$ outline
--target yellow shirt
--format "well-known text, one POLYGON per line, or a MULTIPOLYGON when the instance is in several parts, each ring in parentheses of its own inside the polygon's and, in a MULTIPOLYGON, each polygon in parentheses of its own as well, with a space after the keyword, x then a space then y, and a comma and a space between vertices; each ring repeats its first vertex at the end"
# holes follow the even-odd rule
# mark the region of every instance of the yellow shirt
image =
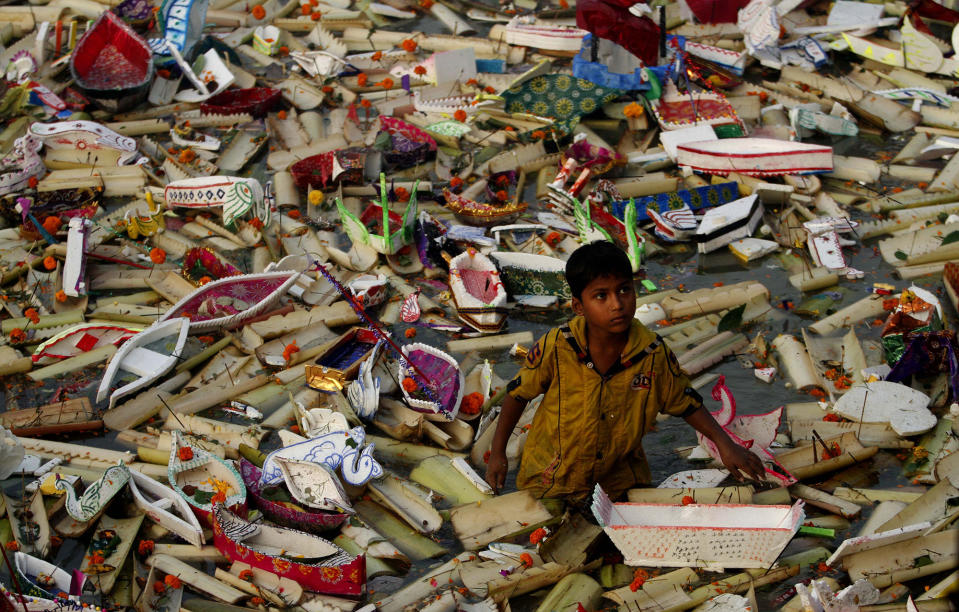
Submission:
POLYGON ((521 370, 508 386, 508 393, 519 401, 528 401, 541 394, 545 394, 532 422, 517 479, 518 487, 529 490, 539 497, 566 497, 572 500, 581 500, 590 494, 598 482, 613 500, 636 484, 649 484, 652 475, 642 446, 642 437, 655 426, 656 415, 662 413, 686 417, 702 405, 702 398, 691 386, 675 357, 656 334, 634 319, 619 363, 615 363, 604 377, 596 372, 589 356, 582 347, 586 347, 586 323, 584 317, 576 317, 566 326, 551 330, 531 349, 521 370))

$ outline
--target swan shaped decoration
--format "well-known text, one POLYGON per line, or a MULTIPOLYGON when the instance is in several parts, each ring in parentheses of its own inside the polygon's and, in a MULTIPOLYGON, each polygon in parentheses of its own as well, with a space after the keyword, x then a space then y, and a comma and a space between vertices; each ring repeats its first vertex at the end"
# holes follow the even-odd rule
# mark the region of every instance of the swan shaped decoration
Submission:
POLYGON ((317 463, 277 457, 275 461, 282 473, 288 489, 295 500, 308 507, 321 510, 354 514, 350 501, 333 469, 325 463, 317 463))
POLYGON ((91 521, 123 487, 127 484, 131 477, 129 469, 125 464, 118 464, 107 469, 102 477, 90 485, 78 499, 73 487, 63 480, 58 478, 55 485, 57 489, 66 492, 66 509, 71 518, 79 522, 91 521))
POLYGON ((381 476, 384 472, 382 467, 373 456, 374 444, 364 445, 365 433, 363 427, 356 427, 348 432, 333 432, 276 450, 267 455, 262 468, 261 483, 268 485, 277 484, 283 480, 283 474, 276 461, 278 457, 294 460, 325 464, 333 470, 339 467, 341 475, 346 482, 355 486, 361 486, 373 478, 381 476))
MULTIPOLYGON (((767 479, 774 482, 780 482, 784 487, 798 482, 774 457, 767 449, 774 439, 781 420, 783 406, 767 413, 755 415, 736 415, 736 402, 731 392, 725 384, 725 377, 721 375, 712 391, 712 398, 722 403, 721 410, 711 413, 717 422, 734 442, 756 454, 764 463, 767 479)), ((714 459, 721 460, 718 449, 713 442, 701 434, 697 434, 700 443, 714 459)))
POLYGON ((380 339, 374 347, 369 357, 361 364, 357 378, 348 386, 347 396, 351 405, 361 419, 371 421, 378 408, 380 391, 380 377, 373 377, 373 370, 384 342, 380 339))

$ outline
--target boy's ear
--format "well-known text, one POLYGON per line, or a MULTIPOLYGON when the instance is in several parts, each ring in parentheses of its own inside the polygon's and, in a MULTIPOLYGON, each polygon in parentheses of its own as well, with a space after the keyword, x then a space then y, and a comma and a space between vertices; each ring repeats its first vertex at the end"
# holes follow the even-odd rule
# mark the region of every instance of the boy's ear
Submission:
POLYGON ((577 297, 573 297, 571 301, 572 309, 575 315, 582 316, 584 313, 584 311, 582 303, 577 297))

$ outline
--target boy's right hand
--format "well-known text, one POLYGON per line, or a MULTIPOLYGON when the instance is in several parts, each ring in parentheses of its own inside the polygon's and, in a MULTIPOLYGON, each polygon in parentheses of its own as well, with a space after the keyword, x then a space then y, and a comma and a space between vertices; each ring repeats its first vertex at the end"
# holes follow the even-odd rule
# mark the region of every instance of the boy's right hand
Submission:
POLYGON ((486 482, 493 488, 494 492, 499 493, 500 489, 504 487, 508 470, 508 461, 505 453, 495 454, 491 453, 487 464, 486 477, 486 482))

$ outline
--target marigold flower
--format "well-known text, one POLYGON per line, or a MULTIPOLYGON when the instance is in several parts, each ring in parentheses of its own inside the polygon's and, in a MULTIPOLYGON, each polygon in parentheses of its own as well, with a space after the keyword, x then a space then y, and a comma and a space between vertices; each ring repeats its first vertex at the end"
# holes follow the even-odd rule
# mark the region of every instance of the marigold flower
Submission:
POLYGON ((139 541, 137 551, 140 556, 146 556, 154 552, 155 546, 155 542, 152 540, 147 539, 139 541))
POLYGON ((455 190, 461 188, 464 182, 462 178, 455 176, 450 181, 450 187, 455 190))
POLYGON ((11 342, 15 344, 23 343, 27 338, 26 332, 21 328, 14 328, 10 333, 9 337, 11 342))
POLYGON ((305 16, 310 14, 312 11, 312 5, 308 3, 303 3, 305 4, 301 4, 300 8, 301 14, 305 16))
POLYGON ((640 568, 635 571, 633 580, 630 584, 629 587, 632 592, 636 592, 640 588, 641 588, 649 576, 647 571, 640 568))
POLYGON ((402 202, 408 200, 410 196, 409 192, 406 188, 402 187, 396 187, 394 190, 398 201, 402 202))
POLYGON ((695 501, 693 497, 689 495, 685 495, 682 499, 681 502, 683 506, 689 505, 695 503, 695 501))
POLYGON ((427 69, 423 66, 421 65, 417 65, 414 69, 414 73, 417 75, 422 76, 427 74, 427 69))
POLYGON ((435 4, 434 0, 420 0, 420 6, 425 10, 430 10, 433 6, 435 4))
POLYGON ((242 580, 249 582, 252 582, 254 578, 254 574, 251 569, 246 569, 241 571, 238 577, 242 580))
POLYGON ((500 201, 504 201, 508 199, 508 193, 504 190, 500 190, 495 193, 496 198, 500 201))
POLYGON ((54 216, 47 216, 44 220, 42 224, 43 228, 50 234, 54 234, 59 230, 62 225, 62 223, 58 217, 54 216))
POLYGON ((371 101, 367 99, 363 99, 360 103, 363 108, 368 109, 371 107, 371 101))
POLYGON ((364 88, 367 84, 369 76, 365 73, 360 73, 357 77, 357 85, 364 88))
POLYGON ((182 587, 182 583, 180 579, 176 576, 168 574, 164 579, 164 583, 172 589, 178 589, 182 587))
POLYGON ((278 118, 281 120, 286 120, 288 116, 287 112, 284 110, 280 110, 277 114, 278 118))
POLYGON ((411 393, 417 390, 419 386, 411 377, 407 377, 403 379, 402 384, 403 388, 407 393, 411 393))
POLYGON ((331 86, 329 85, 325 85, 321 87, 321 91, 326 94, 332 94, 334 90, 335 89, 331 86))
POLYGON ((210 502, 213 506, 219 503, 226 503, 226 494, 222 491, 217 491, 212 497, 210 502))
POLYGON ((523 565, 527 567, 532 567, 534 563, 532 557, 529 553, 523 553, 520 555, 520 559, 523 565))
POLYGON ((39 182, 36 176, 31 176, 28 180, 28 186, 29 188, 34 189, 38 186, 38 182, 39 182))
POLYGON ((393 88, 394 82, 391 78, 385 78, 376 84, 380 86, 384 89, 388 90, 393 88))
POLYGON ((466 415, 474 415, 479 413, 485 400, 482 394, 478 392, 474 392, 463 397, 459 411, 466 415))
POLYGON ((156 580, 153 585, 154 592, 157 594, 161 594, 165 592, 166 588, 162 581, 156 580))
POLYGON ((467 121, 467 114, 465 110, 461 109, 457 109, 454 113, 453 117, 456 121, 463 122, 467 121))
POLYGON ((529 537, 530 543, 534 545, 538 545, 548 534, 547 530, 541 527, 532 532, 529 537))
POLYGON ((409 53, 414 53, 418 46, 417 42, 411 39, 406 39, 402 41, 401 45, 404 50, 409 53))
POLYGON ((202 276, 198 281, 198 285, 202 286, 212 281, 212 278, 209 276, 202 276))
POLYGON ((265 8, 261 5, 257 3, 252 9, 251 13, 255 20, 263 20, 266 16, 266 12, 265 8))
POLYGON ((249 222, 249 224, 258 230, 262 229, 264 226, 264 222, 257 217, 253 217, 249 222))
POLYGON ((15 540, 11 540, 11 541, 6 542, 5 546, 6 550, 10 551, 14 551, 14 552, 19 550, 19 545, 15 540))
POLYGON ((24 316, 28 319, 34 324, 38 324, 40 318, 38 313, 36 309, 31 307, 32 308, 27 308, 24 312, 24 316))
POLYGON ((383 56, 383 52, 381 51, 375 51, 371 57, 372 61, 377 61, 381 60, 383 56))
POLYGON ((195 152, 191 149, 183 149, 178 156, 178 161, 181 163, 189 163, 195 160, 197 156, 195 152))
POLYGON ((52 270, 56 269, 57 265, 56 259, 52 256, 48 256, 44 258, 43 263, 44 268, 48 271, 52 271, 52 270))
POLYGON ((319 21, 322 17, 322 13, 318 11, 311 14, 311 20, 315 21, 319 21))
POLYGON ((623 112, 624 116, 628 118, 637 118, 642 116, 645 112, 644 108, 639 103, 633 102, 624 107, 623 112))
POLYGON ((497 91, 491 86, 487 86, 484 88, 484 92, 489 94, 493 94, 497 91))
POLYGON ((301 213, 298 209, 293 209, 287 212, 287 216, 291 218, 292 219, 296 220, 301 218, 301 213))
POLYGON ((562 235, 556 231, 552 231, 546 235, 544 239, 547 244, 551 247, 556 247, 562 240, 562 235))
POLYGON ((292 356, 296 353, 300 352, 300 349, 297 345, 296 339, 289 344, 285 346, 282 354, 285 361, 288 363, 291 361, 292 356))
POLYGON ((320 190, 314 189, 309 192, 308 197, 308 201, 311 205, 315 206, 319 206, 324 202, 325 198, 325 194, 320 190))
POLYGON ((163 264, 166 260, 166 252, 158 247, 154 247, 150 252, 149 256, 151 260, 154 264, 163 264))
POLYGON ((416 329, 411 327, 405 330, 404 334, 406 338, 411 339, 415 337, 417 332, 417 330, 416 329))
POLYGON ((189 461, 193 458, 194 454, 192 448, 186 446, 178 448, 177 455, 180 461, 189 461))
POLYGON ((60 290, 55 293, 55 298, 57 302, 61 302, 62 303, 66 302, 68 297, 63 290, 60 290))
POLYGON ((531 138, 538 140, 544 139, 546 135, 544 131, 542 130, 534 130, 531 134, 531 138))

